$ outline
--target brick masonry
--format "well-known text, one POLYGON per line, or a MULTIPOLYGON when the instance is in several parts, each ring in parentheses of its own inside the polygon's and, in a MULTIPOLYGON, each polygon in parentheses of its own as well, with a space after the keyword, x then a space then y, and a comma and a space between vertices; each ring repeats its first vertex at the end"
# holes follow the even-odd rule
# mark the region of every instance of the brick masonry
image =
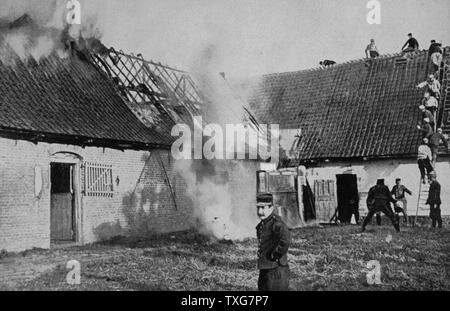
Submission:
MULTIPOLYGON (((357 183, 360 196, 360 214, 364 215, 367 213, 366 200, 369 189, 376 184, 377 178, 383 178, 390 189, 394 186, 396 178, 401 178, 403 184, 414 194, 411 196, 407 195, 408 205, 408 212, 411 216, 416 214, 420 182, 420 174, 416 159, 385 159, 387 160, 369 161, 350 161, 323 163, 313 168, 308 168, 308 177, 310 184, 314 185, 314 180, 332 180, 336 188, 336 175, 341 174, 353 174, 357 175, 357 183)), ((449 157, 439 157, 436 165, 437 179, 441 185, 442 215, 450 216, 450 192, 447 190, 450 186, 450 166, 449 157)), ((419 207, 418 216, 429 216, 429 205, 419 207)), ((335 198, 333 209, 337 206, 337 198, 335 198)))
MULTIPOLYGON (((50 162, 58 162, 59 158, 65 157, 80 160, 75 170, 79 170, 83 161, 112 165, 113 173, 114 193, 113 197, 94 197, 86 196, 79 191, 79 211, 80 233, 78 238, 80 245, 122 234, 143 234, 151 232, 168 232, 189 229, 192 225, 192 205, 186 194, 186 185, 183 180, 173 172, 173 161, 168 150, 155 150, 151 152, 130 150, 122 151, 105 148, 88 147, 82 148, 77 146, 42 143, 35 144, 25 141, 0 138, 0 250, 17 251, 34 248, 50 248, 50 162), (37 197, 35 193, 35 167, 42 169, 42 192, 37 197), (163 168, 164 164, 175 194, 175 204, 163 168)), ((81 174, 75 174, 77 181, 81 187, 81 174)))

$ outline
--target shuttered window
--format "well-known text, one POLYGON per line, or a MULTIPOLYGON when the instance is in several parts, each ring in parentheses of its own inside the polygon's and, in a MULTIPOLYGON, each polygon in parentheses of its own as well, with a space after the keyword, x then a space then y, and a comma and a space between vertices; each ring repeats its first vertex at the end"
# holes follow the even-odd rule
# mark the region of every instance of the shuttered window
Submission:
POLYGON ((113 188, 113 182, 112 165, 108 165, 89 162, 85 162, 84 167, 84 192, 86 196, 103 197, 112 197, 114 189, 113 188))

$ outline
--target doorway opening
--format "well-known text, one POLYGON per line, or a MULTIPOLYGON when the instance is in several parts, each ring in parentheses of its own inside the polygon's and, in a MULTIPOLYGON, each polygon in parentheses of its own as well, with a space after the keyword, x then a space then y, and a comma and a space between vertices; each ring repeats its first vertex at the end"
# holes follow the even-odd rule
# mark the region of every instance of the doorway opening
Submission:
POLYGON ((50 236, 52 245, 75 243, 77 241, 76 230, 77 226, 76 221, 76 210, 75 206, 76 198, 76 193, 74 190, 74 172, 75 164, 63 163, 51 163, 50 169, 51 181, 51 200, 50 204, 51 210, 51 225, 50 236))
POLYGON ((341 223, 351 223, 352 215, 355 214, 355 219, 357 223, 359 220, 359 197, 357 181, 357 175, 351 174, 344 174, 340 175, 336 175, 337 183, 337 190, 338 212, 338 218, 341 223))

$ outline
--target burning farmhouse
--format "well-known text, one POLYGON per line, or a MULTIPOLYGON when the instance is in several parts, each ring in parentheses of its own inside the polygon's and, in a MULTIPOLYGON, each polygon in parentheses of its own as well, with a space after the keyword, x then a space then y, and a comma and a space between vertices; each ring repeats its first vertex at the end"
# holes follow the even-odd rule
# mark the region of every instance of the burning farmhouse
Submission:
POLYGON ((254 215, 256 172, 260 167, 259 161, 223 161, 207 163, 203 161, 175 161, 171 154, 172 137, 171 130, 175 124, 183 123, 193 127, 193 116, 202 115, 206 100, 187 73, 161 64, 146 60, 140 55, 128 54, 103 46, 99 40, 80 37, 73 39, 67 29, 62 31, 38 27, 27 15, 17 20, 1 25, 0 51, 0 250, 17 251, 33 248, 47 248, 57 244, 80 245, 120 235, 179 231, 194 228, 218 238, 241 238, 253 235, 256 222, 254 215))
MULTIPOLYGON (((57 244, 80 245, 120 235, 143 235, 159 232, 181 231, 192 228, 216 238, 240 239, 254 236, 257 220, 254 209, 257 191, 274 193, 278 212, 291 228, 338 218, 346 222, 349 206, 359 202, 361 213, 365 212, 364 200, 368 190, 378 178, 385 178, 390 186, 399 176, 413 192, 412 202, 417 202, 418 215, 427 215, 424 199, 427 189, 420 185, 416 157, 421 133, 415 128, 420 119, 419 103, 423 93, 414 87, 429 74, 429 60, 424 50, 404 59, 401 55, 388 55, 370 61, 361 60, 319 69, 267 75, 247 89, 253 89, 247 103, 233 92, 222 75, 211 75, 206 64, 200 64, 206 73, 197 73, 195 82, 186 72, 104 46, 99 39, 71 35, 70 29, 42 28, 26 15, 16 21, 0 24, 0 250, 19 251, 31 248, 47 248, 57 244), (267 161, 247 143, 241 151, 232 149, 233 157, 227 160, 175 159, 171 149, 176 139, 172 134, 175 125, 183 124, 193 130, 206 124, 198 124, 196 116, 202 116, 204 121, 225 128, 227 124, 244 124, 249 133, 276 138, 262 129, 262 124, 280 124, 280 161, 267 161)), ((447 65, 441 73, 442 94, 437 121, 449 134, 447 86, 449 70, 447 65)), ((444 188, 449 184, 448 154, 442 150, 437 163, 440 181, 444 188)), ((450 58, 446 47, 443 62, 448 65, 450 58)), ((202 142, 207 142, 214 130, 202 136, 202 142)), ((415 206, 410 204, 410 215, 415 206)), ((450 214, 444 207, 443 214, 450 214)))

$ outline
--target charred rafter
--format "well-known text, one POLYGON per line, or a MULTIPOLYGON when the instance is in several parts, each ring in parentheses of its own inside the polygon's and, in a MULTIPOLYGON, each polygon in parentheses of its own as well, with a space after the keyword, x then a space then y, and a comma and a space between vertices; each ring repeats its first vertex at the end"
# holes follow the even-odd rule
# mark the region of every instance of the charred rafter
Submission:
POLYGON ((204 102, 204 98, 197 88, 189 75, 185 72, 174 68, 150 61, 145 60, 139 53, 137 56, 110 48, 106 53, 99 53, 91 52, 92 59, 96 65, 106 73, 118 87, 122 95, 133 105, 137 107, 144 105, 150 105, 153 111, 151 123, 156 124, 167 123, 168 119, 174 123, 180 121, 180 111, 185 111, 189 113, 189 120, 194 116, 201 115, 201 109, 204 102))

